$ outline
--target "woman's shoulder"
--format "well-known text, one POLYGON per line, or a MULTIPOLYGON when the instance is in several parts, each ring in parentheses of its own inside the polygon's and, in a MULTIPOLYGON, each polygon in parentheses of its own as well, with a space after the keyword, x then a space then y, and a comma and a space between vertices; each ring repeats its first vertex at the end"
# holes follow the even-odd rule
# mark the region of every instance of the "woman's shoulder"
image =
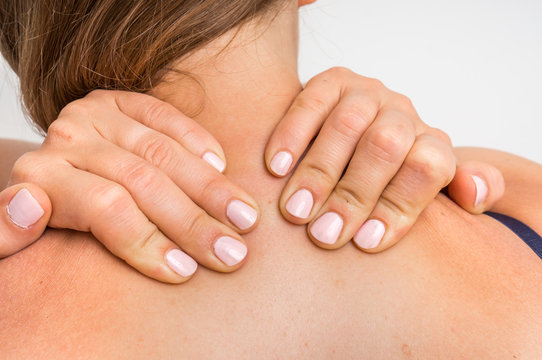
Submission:
POLYGON ((37 353, 53 356, 60 351, 77 355, 90 352, 107 358, 120 353, 136 357, 138 351, 153 353, 181 351, 189 358, 204 358, 214 352, 228 359, 249 356, 267 359, 274 350, 279 357, 318 358, 335 348, 337 357, 351 358, 386 352, 392 357, 399 357, 403 348, 408 348, 419 357, 438 358, 464 347, 465 354, 485 353, 494 358, 521 353, 542 351, 533 340, 542 328, 536 319, 541 317, 538 302, 542 293, 536 286, 542 279, 542 272, 521 242, 496 230, 487 217, 471 217, 441 195, 429 207, 411 233, 395 247, 379 255, 363 254, 349 245, 335 252, 327 252, 312 246, 308 240, 301 241, 303 229, 288 229, 288 234, 261 228, 251 240, 251 259, 236 273, 224 275, 200 269, 193 280, 180 286, 165 285, 143 277, 112 256, 91 236, 76 232, 49 230, 39 242, 0 263, 1 338, 9 341, 4 348, 21 357, 31 357, 37 353), (472 336, 476 333, 485 333, 484 337, 472 336), (163 346, 156 350, 157 341, 163 346))
MULTIPOLYGON (((396 358, 407 350, 419 358, 437 358, 451 356, 477 357, 481 354, 495 358, 516 355, 535 358, 542 352, 537 337, 542 329, 540 305, 542 273, 541 261, 517 238, 486 216, 471 216, 439 194, 404 240, 388 251, 375 255, 360 253, 350 244, 332 253, 314 247, 306 237, 304 228, 284 223, 275 205, 270 205, 259 227, 246 237, 250 247, 250 258, 240 271, 225 275, 200 269, 191 281, 181 286, 168 286, 143 277, 112 256, 90 235, 73 232, 49 230, 39 242, 0 263, 0 319, 0 338, 10 342, 4 347, 20 357, 71 351, 77 354, 103 354, 102 358, 121 353, 133 356, 148 352, 154 356, 181 351, 188 358, 205 358, 214 353, 227 358, 253 357, 270 358, 272 353, 279 357, 304 358, 334 357, 353 358, 386 353, 396 358)), ((510 188, 535 186, 526 180, 524 184, 512 184, 510 188)))
POLYGON ((486 162, 498 168, 502 173, 504 177, 506 189, 503 197, 494 206, 491 210, 500 213, 513 217, 525 223, 538 233, 542 234, 542 196, 542 165, 535 162, 519 156, 501 151, 482 148, 464 147, 455 149, 456 154, 459 158, 486 162))

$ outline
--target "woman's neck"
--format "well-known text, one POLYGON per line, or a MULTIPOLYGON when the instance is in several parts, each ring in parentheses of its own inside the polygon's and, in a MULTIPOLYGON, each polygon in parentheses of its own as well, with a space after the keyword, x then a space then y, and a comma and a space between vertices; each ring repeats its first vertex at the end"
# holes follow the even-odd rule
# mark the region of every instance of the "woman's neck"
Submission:
POLYGON ((268 22, 268 26, 248 24, 240 30, 225 35, 174 65, 174 71, 170 71, 164 78, 163 82, 152 91, 153 95, 171 104, 203 125, 222 145, 226 155, 228 164, 228 172, 252 168, 258 166, 264 169, 263 154, 270 135, 301 88, 297 73, 297 9, 288 8, 268 22))

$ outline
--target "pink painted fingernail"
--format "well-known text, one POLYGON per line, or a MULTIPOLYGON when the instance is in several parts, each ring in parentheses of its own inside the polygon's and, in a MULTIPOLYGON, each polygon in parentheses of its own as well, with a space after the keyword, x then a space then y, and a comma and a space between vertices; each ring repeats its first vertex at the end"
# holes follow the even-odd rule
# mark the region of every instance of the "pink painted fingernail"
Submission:
POLYGON ((217 257, 224 263, 229 266, 233 266, 237 264, 242 261, 245 257, 247 253, 247 248, 244 244, 239 241, 227 236, 222 236, 215 242, 214 247, 214 252, 217 257))
POLYGON ((286 175, 292 163, 293 158, 290 152, 285 151, 281 151, 274 156, 270 164, 271 169, 276 175, 282 176, 286 175))
POLYGON ((19 190, 9 203, 7 207, 7 212, 12 222, 16 225, 24 229, 26 229, 35 224, 45 213, 40 205, 26 188, 19 190))
POLYGON ((343 225, 343 219, 337 213, 333 212, 327 212, 315 221, 311 226, 310 231, 314 238, 323 243, 330 244, 334 244, 337 240, 341 232, 343 225))
POLYGON ((360 247, 364 249, 371 249, 377 247, 382 239, 384 235, 386 229, 384 224, 380 221, 375 219, 371 219, 366 221, 354 236, 354 240, 356 244, 360 247))
POLYGON ((308 217, 310 213, 313 206, 313 198, 311 192, 305 189, 299 190, 291 196, 286 205, 286 210, 292 215, 299 218, 303 219, 308 217))
POLYGON ((220 172, 223 173, 225 169, 226 165, 224 161, 222 159, 212 152, 207 152, 202 156, 203 160, 210 164, 212 166, 220 172))
POLYGON ((229 203, 227 210, 227 216, 231 222, 237 226, 240 230, 245 230, 253 226, 259 216, 256 210, 247 204, 239 200, 234 200, 229 203))
POLYGON ((185 253, 178 249, 172 249, 165 255, 167 265, 175 272, 180 275, 184 277, 188 277, 194 274, 197 268, 197 263, 189 256, 185 253))
POLYGON ((488 191, 488 188, 486 182, 481 178, 477 176, 473 175, 472 178, 476 188, 476 197, 474 206, 476 207, 486 199, 488 191))

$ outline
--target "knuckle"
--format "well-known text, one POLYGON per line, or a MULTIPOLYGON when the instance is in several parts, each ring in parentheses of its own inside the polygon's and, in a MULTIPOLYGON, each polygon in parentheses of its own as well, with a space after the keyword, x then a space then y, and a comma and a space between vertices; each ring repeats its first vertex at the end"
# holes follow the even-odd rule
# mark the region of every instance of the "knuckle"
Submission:
POLYGON ((92 103, 92 102, 87 101, 83 98, 84 99, 79 99, 71 102, 66 105, 61 111, 58 116, 61 117, 72 115, 78 115, 85 114, 91 111, 92 103))
POLYGON ((358 189, 353 183, 349 182, 341 181, 336 187, 334 191, 336 197, 348 205, 360 209, 367 210, 369 209, 369 205, 358 189))
POLYGON ((405 134, 403 125, 402 126, 384 127, 371 133, 367 138, 368 150, 371 156, 386 163, 393 163, 402 157, 402 155, 408 151, 406 142, 407 138, 405 134))
POLYGON ((167 116, 169 109, 166 103, 156 99, 148 99, 143 116, 147 124, 151 124, 167 116))
MULTIPOLYGON (((117 98, 116 98, 119 94, 124 93, 124 91, 118 90, 114 90, 96 89, 87 94, 84 98, 80 100, 82 105, 86 107, 89 112, 93 110, 106 105, 118 110, 117 98)), ((140 94, 134 93, 125 93, 132 95, 140 94)))
POLYGON ((400 220, 407 218, 410 218, 414 208, 416 204, 413 204, 411 200, 407 197, 396 196, 392 191, 384 191, 381 195, 379 201, 385 210, 390 213, 396 224, 404 222, 400 220))
POLYGON ((315 97, 303 96, 302 93, 294 102, 292 107, 303 110, 307 110, 315 113, 320 116, 323 116, 328 113, 328 106, 325 101, 319 98, 315 97))
POLYGON ((175 158, 175 151, 172 145, 165 136, 154 136, 150 139, 146 139, 144 143, 143 158, 155 166, 159 168, 169 168, 175 158))
POLYGON ((414 106, 412 100, 407 96, 403 94, 394 92, 394 100, 403 108, 407 108, 414 109, 414 106))
POLYGON ((132 250, 132 252, 145 252, 149 249, 156 245, 163 237, 159 229, 154 225, 152 225, 147 233, 143 234, 138 238, 132 242, 129 246, 132 250))
POLYGON ((110 94, 113 91, 101 89, 96 89, 92 91, 85 96, 87 98, 102 98, 110 94))
POLYGON ((395 92, 390 90, 391 95, 390 106, 405 114, 409 121, 417 123, 421 123, 427 127, 420 118, 414 105, 411 99, 407 96, 403 94, 395 92))
POLYGON ((448 183, 455 171, 455 162, 450 152, 444 151, 441 148, 428 144, 422 147, 421 147, 415 151, 408 165, 413 170, 422 177, 434 182, 442 183, 442 187, 448 183))
POLYGON ((200 199, 205 203, 216 202, 216 199, 231 198, 231 193, 226 194, 228 190, 225 179, 222 175, 217 175, 212 176, 209 180, 203 183, 202 188, 200 194, 200 199))
POLYGON ((371 114, 374 114, 374 110, 370 104, 362 103, 357 106, 352 106, 339 110, 337 114, 338 121, 335 121, 332 125, 335 131, 348 138, 359 138, 367 126, 371 121, 371 114))
POLYGON ((198 130, 193 126, 184 126, 179 132, 178 141, 181 143, 202 143, 206 140, 198 130))
POLYGON ((78 134, 77 125, 73 123, 73 122, 66 118, 59 118, 50 125, 48 129, 46 138, 45 138, 44 142, 48 144, 72 143, 78 140, 78 134))
POLYGON ((387 89, 386 87, 381 80, 375 78, 365 77, 364 76, 363 80, 366 86, 373 89, 387 89))
POLYGON ((115 219, 117 215, 122 213, 132 204, 132 198, 128 191, 118 184, 112 183, 105 183, 94 186, 89 192, 89 196, 91 207, 95 214, 106 219, 115 219))
POLYGON ((441 140, 446 144, 450 146, 452 146, 452 142, 450 137, 447 133, 440 129, 432 127, 430 127, 427 131, 428 134, 441 140))
POLYGON ((185 240, 193 243, 204 248, 210 246, 211 239, 203 235, 207 230, 210 227, 207 221, 207 216, 205 212, 200 209, 192 211, 192 213, 185 216, 182 228, 184 229, 183 233, 185 234, 185 240))
POLYGON ((17 182, 31 182, 32 175, 36 173, 37 167, 37 152, 28 152, 19 157, 14 164, 12 168, 11 175, 11 179, 17 182))
POLYGON ((137 163, 128 165, 120 170, 123 184, 126 184, 127 188, 137 193, 143 193, 147 192, 149 188, 155 187, 160 184, 161 184, 163 179, 159 170, 147 163, 142 161, 137 163))
POLYGON ((351 70, 345 67, 341 66, 334 66, 325 72, 333 76, 344 77, 350 76, 354 73, 351 70))
POLYGON ((324 184, 329 185, 336 184, 337 180, 332 174, 332 169, 331 165, 327 165, 325 162, 321 161, 317 162, 313 161, 306 161, 303 165, 303 173, 305 173, 307 179, 315 179, 319 182, 323 182, 324 184))

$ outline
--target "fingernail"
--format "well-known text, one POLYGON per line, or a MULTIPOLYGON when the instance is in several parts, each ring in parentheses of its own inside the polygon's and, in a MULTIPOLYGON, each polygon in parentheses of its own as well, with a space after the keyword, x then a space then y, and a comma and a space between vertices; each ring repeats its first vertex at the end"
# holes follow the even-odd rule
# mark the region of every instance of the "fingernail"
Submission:
POLYGON ((299 190, 291 196, 286 205, 286 210, 292 215, 299 218, 303 219, 308 217, 310 213, 313 206, 313 198, 311 192, 305 189, 299 190))
POLYGON ((16 225, 24 229, 26 229, 33 225, 44 215, 44 211, 40 205, 25 187, 17 192, 10 202, 7 207, 7 212, 12 222, 16 225))
POLYGON ((247 229, 253 226, 257 219, 258 215, 257 211, 247 204, 241 201, 237 200, 232 200, 229 204, 227 208, 227 216, 232 223, 242 230, 247 229))
POLYGON ((323 243, 330 244, 334 244, 337 240, 339 236, 343 226, 343 221, 341 217, 337 213, 333 212, 327 212, 315 221, 311 226, 310 231, 314 238, 323 243))
POLYGON ((473 175, 472 178, 476 188, 476 197, 474 206, 476 207, 486 199, 488 191, 488 188, 486 182, 481 178, 477 176, 473 175))
POLYGON ((270 164, 271 169, 276 175, 282 176, 286 175, 291 165, 293 160, 292 156, 289 152, 285 151, 281 151, 274 156, 270 164))
POLYGON ((226 166, 224 161, 219 157, 215 154, 211 152, 207 152, 202 156, 203 160, 210 164, 212 166, 220 172, 222 173, 225 169, 226 166))
POLYGON ((247 253, 247 247, 242 243, 230 237, 226 236, 222 236, 215 242, 214 247, 214 251, 216 256, 224 263, 229 266, 233 266, 237 264, 242 261, 245 257, 247 253))
POLYGON ((354 240, 356 244, 360 247, 364 249, 371 249, 377 247, 382 239, 384 235, 386 229, 384 224, 380 221, 375 219, 371 219, 366 221, 354 236, 354 240))
POLYGON ((166 262, 169 267, 175 272, 180 275, 184 277, 188 277, 194 274, 197 268, 197 263, 189 256, 180 250, 178 249, 171 249, 166 255, 166 262))

